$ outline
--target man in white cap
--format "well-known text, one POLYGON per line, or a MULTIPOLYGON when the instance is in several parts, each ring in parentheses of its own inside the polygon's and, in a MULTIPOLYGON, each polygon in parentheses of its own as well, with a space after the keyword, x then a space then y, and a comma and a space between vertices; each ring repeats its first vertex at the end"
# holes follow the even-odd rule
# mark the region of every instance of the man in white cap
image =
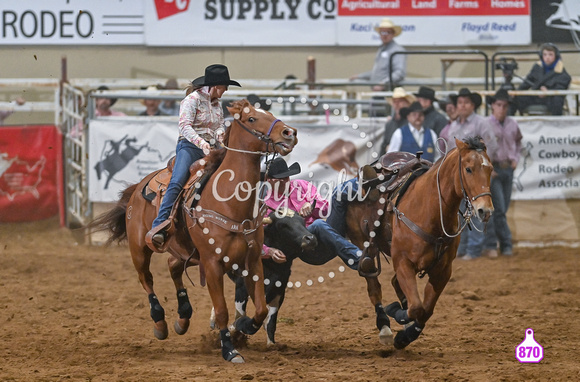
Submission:
POLYGON ((395 42, 393 38, 400 35, 402 31, 401 27, 395 24, 388 18, 384 18, 379 25, 374 30, 379 34, 382 44, 379 48, 376 55, 372 71, 359 74, 351 77, 351 80, 357 79, 362 80, 366 80, 372 82, 379 83, 382 85, 374 85, 372 89, 375 91, 385 91, 390 84, 394 87, 404 79, 406 75, 406 55, 402 54, 397 55, 393 58, 392 77, 393 83, 389 84, 389 79, 390 57, 395 52, 405 51, 406 50, 395 42))
POLYGON ((402 108, 409 107, 415 100, 415 96, 406 92, 401 86, 394 89, 390 102, 392 106, 392 111, 391 116, 389 116, 386 124, 382 143, 378 154, 381 155, 385 154, 393 133, 399 128, 407 124, 406 118, 402 118, 399 113, 402 108))

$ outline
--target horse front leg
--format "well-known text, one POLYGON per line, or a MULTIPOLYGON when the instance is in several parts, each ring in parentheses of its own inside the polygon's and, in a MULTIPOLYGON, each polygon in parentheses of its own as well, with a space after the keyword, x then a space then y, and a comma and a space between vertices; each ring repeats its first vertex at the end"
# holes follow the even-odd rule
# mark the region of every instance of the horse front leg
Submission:
POLYGON ((423 323, 426 323, 428 319, 432 316, 435 306, 439 298, 450 278, 452 273, 452 267, 451 262, 445 266, 432 271, 429 274, 429 279, 425 287, 423 304, 425 309, 425 317, 423 323))
POLYGON ((244 277, 245 279, 246 288, 255 306, 255 314, 253 318, 250 318, 246 316, 241 317, 236 321, 235 326, 236 330, 248 335, 252 335, 257 332, 264 321, 268 313, 265 295, 263 269, 262 262, 259 256, 259 252, 249 255, 248 264, 248 275, 244 277))
POLYGON ((407 299, 400 287, 396 274, 394 274, 391 280, 392 287, 393 287, 397 296, 398 297, 403 310, 406 310, 408 307, 407 299))
POLYGON ((152 252, 149 248, 130 243, 130 248, 132 260, 142 286, 148 295, 148 297, 150 308, 150 315, 154 322, 154 336, 161 341, 168 337, 168 328, 165 319, 165 313, 153 289, 153 276, 150 270, 150 263, 152 252))
POLYGON ((222 357, 227 361, 234 363, 244 363, 244 359, 234 347, 228 327, 228 310, 224 295, 223 277, 224 273, 223 267, 217 259, 208 259, 207 261, 202 260, 206 271, 206 280, 209 293, 211 298, 215 313, 215 320, 220 330, 220 334, 222 357))
POLYGON ((379 332, 379 342, 384 345, 391 345, 393 342, 393 335, 390 326, 390 321, 382 304, 382 287, 377 277, 365 277, 367 285, 367 292, 372 305, 374 306, 376 315, 376 325, 379 332))
POLYGON ((424 327, 427 317, 423 304, 419 295, 416 277, 416 271, 410 260, 405 257, 396 261, 394 259, 395 272, 399 286, 402 292, 408 299, 408 308, 404 309, 398 301, 388 305, 386 308, 386 313, 393 318, 400 324, 405 325, 404 330, 397 333, 394 342, 395 348, 402 349, 418 338, 424 327))
POLYGON ((177 334, 182 335, 186 333, 189 327, 191 318, 193 313, 193 309, 190 303, 186 288, 183 283, 183 275, 185 263, 184 261, 173 256, 169 256, 168 263, 169 270, 176 289, 178 304, 178 311, 179 317, 174 324, 174 329, 177 334))

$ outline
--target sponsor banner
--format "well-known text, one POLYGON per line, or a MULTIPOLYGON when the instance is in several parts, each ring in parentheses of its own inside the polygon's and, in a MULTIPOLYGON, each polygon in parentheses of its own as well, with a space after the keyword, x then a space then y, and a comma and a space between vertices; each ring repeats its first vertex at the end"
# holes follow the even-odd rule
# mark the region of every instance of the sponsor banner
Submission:
POLYGON ((144 1, 101 0, 97 1, 75 0, 20 0, 18 1, 3 1, 3 5, 0 11, 0 44, 29 45, 139 45, 144 45, 144 1))
POLYGON ((558 117, 556 118, 538 118, 517 120, 523 135, 521 159, 514 173, 514 189, 512 195, 513 200, 560 199, 567 199, 580 198, 580 123, 577 118, 567 117, 558 117))
POLYGON ((1 126, 0 145, 0 222, 21 222, 45 219, 56 215, 59 211, 61 185, 59 185, 62 166, 62 137, 58 129, 52 125, 46 126, 1 126))
POLYGON ((341 16, 381 16, 385 15, 392 16, 469 16, 526 15, 530 15, 530 0, 409 0, 339 0, 338 13, 341 16))
MULTIPOLYGON (((530 43, 530 0, 264 0, 200 0, 147 0, 137 1, 103 0, 90 2, 85 0, 22 0, 12 2, 0 11, 0 45, 130 45, 175 46, 342 46, 378 45, 379 39, 373 28, 385 17, 391 17, 395 23, 402 25, 404 33, 396 39, 400 44, 408 46, 522 45, 530 43)), ((553 22, 567 19, 554 17, 553 22)))
MULTIPOLYGON (((530 43, 530 16, 474 16, 470 17, 456 16, 441 16, 436 18, 420 16, 398 16, 392 18, 393 22, 402 27, 403 33, 395 39, 401 46, 452 46, 503 45, 526 45, 530 43)), ((337 37, 340 45, 372 45, 377 46, 381 45, 380 37, 374 29, 381 21, 381 17, 362 17, 340 17, 337 21, 338 30, 337 37)))
MULTIPOLYGON (((267 0, 255 1, 232 1, 207 0, 193 3, 189 7, 171 15, 159 6, 159 2, 146 1, 146 44, 156 46, 263 46, 305 46, 318 45, 327 46, 336 45, 336 8, 335 1, 312 0, 304 1, 293 0, 287 1, 267 0)), ((165 3, 164 7, 171 6, 165 3)))
POLYGON ((580 1, 576 0, 555 0, 551 1, 539 0, 532 0, 531 17, 533 26, 532 33, 532 39, 534 43, 540 43, 549 42, 558 43, 562 42, 569 43, 573 43, 577 38, 580 31, 580 1))
POLYGON ((530 43, 530 0, 414 0, 410 1, 394 0, 317 0, 291 1, 263 0, 254 2, 206 0, 202 4, 196 3, 189 4, 184 0, 164 2, 150 0, 146 4, 146 44, 157 46, 237 46, 241 45, 254 46, 342 46, 380 45, 380 40, 374 29, 385 16, 391 17, 393 21, 403 27, 403 34, 396 39, 402 46, 420 46, 443 45, 447 46, 484 45, 525 45, 530 43))
POLYGON ((88 164, 89 198, 90 202, 113 202, 118 200, 119 195, 128 185, 137 183, 147 175, 155 171, 166 167, 168 160, 174 155, 178 136, 177 120, 160 117, 158 121, 145 119, 91 120, 89 124, 89 159, 88 164))

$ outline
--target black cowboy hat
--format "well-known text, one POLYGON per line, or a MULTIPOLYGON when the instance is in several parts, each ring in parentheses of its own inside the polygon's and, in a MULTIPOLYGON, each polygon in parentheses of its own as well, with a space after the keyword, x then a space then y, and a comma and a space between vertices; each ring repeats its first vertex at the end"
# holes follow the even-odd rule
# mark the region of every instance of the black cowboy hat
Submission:
POLYGON ((241 85, 236 81, 230 79, 228 68, 224 65, 220 64, 214 64, 206 67, 204 76, 199 77, 192 81, 193 86, 213 86, 222 85, 227 86, 231 85, 241 87, 241 85))
POLYGON ((458 94, 454 95, 450 95, 450 97, 452 101, 455 106, 457 105, 457 98, 460 97, 469 97, 474 104, 476 110, 482 103, 482 96, 477 93, 472 92, 467 88, 461 88, 458 94))
MULTIPOLYGON (((102 85, 103 86, 99 86, 97 90, 101 91, 110 90, 108 86, 102 85)), ((118 99, 116 98, 110 98, 110 106, 112 106, 116 103, 118 99)))
POLYGON ((506 89, 499 89, 494 96, 491 96, 487 97, 487 103, 491 105, 492 104, 496 101, 499 100, 507 101, 510 104, 514 103, 513 102, 513 97, 511 97, 506 89))
POLYGON ((252 106, 256 107, 256 106, 265 111, 268 111, 271 107, 271 103, 267 103, 266 100, 261 99, 260 97, 255 94, 251 93, 253 94, 250 94, 246 97, 248 101, 252 106))
POLYGON ((424 113, 424 110, 421 104, 417 101, 415 101, 408 107, 401 108, 399 112, 401 118, 406 119, 408 115, 412 112, 419 112, 424 113))
POLYGON ((431 88, 423 86, 422 85, 419 89, 418 93, 412 93, 417 97, 419 97, 431 100, 432 102, 438 101, 435 97, 435 91, 431 88))
POLYGON ((301 169, 299 163, 296 162, 289 167, 284 159, 280 158, 277 158, 270 162, 268 170, 268 177, 278 179, 285 178, 300 173, 301 169))

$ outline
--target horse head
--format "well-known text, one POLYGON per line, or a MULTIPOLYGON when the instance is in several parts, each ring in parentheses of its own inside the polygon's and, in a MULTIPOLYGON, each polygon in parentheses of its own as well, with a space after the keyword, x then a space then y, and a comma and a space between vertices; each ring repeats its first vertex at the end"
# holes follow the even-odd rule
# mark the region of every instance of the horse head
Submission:
MULTIPOLYGON (((275 151, 281 155, 285 156, 291 152, 297 143, 297 132, 295 128, 290 127, 275 117, 269 112, 251 105, 246 99, 234 102, 228 109, 233 118, 232 127, 240 127, 246 131, 241 134, 252 134, 257 139, 242 139, 241 135, 237 136, 236 143, 228 139, 227 143, 231 148, 234 145, 241 145, 240 149, 251 151, 264 151, 271 152, 275 151)), ((230 135, 232 130, 230 127, 230 135)))
POLYGON ((472 205, 477 217, 483 222, 487 222, 490 218, 494 210, 490 190, 491 174, 493 170, 493 166, 489 157, 486 151, 486 146, 481 137, 477 136, 475 137, 468 137, 461 141, 456 138, 456 142, 459 158, 459 185, 462 189, 457 191, 463 194, 468 201, 472 205))

